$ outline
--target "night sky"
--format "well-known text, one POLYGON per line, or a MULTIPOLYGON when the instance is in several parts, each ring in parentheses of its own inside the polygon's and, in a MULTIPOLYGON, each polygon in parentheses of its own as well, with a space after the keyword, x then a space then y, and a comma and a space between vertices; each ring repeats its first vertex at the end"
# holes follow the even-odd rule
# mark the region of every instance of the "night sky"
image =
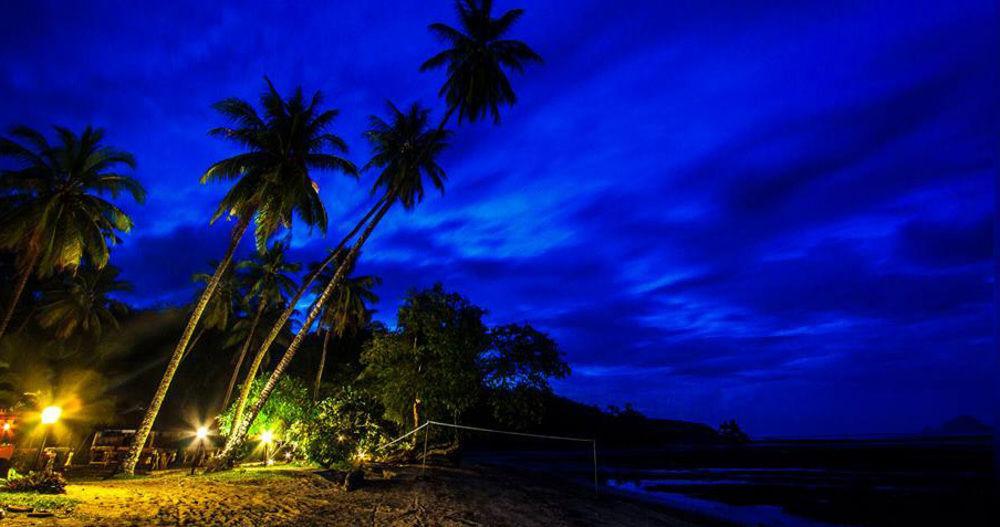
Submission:
MULTIPOLYGON (((600 405, 630 402, 649 415, 708 422, 736 417, 752 435, 815 435, 916 431, 963 413, 992 421, 999 381, 993 316, 995 191, 1000 115, 996 2, 758 2, 497 1, 498 8, 525 7, 528 13, 512 33, 545 56, 546 63, 513 80, 521 103, 505 112, 502 125, 461 126, 443 163, 449 177, 445 196, 434 193, 412 214, 397 209, 385 220, 362 257, 361 270, 383 277, 378 318, 390 322, 405 290, 440 282, 489 310, 489 323, 530 322, 558 339, 575 373, 555 385, 559 394, 600 405)), ((450 1, 244 3, 216 9, 205 2, 83 2, 6 4, 0 25, 0 124, 105 126, 109 143, 135 153, 150 198, 144 208, 126 202, 137 228, 111 256, 137 288, 126 300, 140 307, 175 306, 192 300, 191 275, 222 254, 230 224, 207 225, 224 187, 197 184, 207 165, 235 151, 205 132, 222 123, 209 104, 230 95, 255 100, 267 74, 284 94, 300 83, 307 91, 322 90, 342 114, 333 129, 351 144, 350 158, 360 165, 368 159, 362 134, 368 114, 381 113, 387 98, 402 106, 416 100, 443 112, 436 95, 443 73, 419 74, 417 66, 440 46, 425 29, 433 21, 456 22, 450 1)), ((369 173, 358 184, 338 174, 316 173, 332 224, 326 239, 299 227, 294 233, 295 257, 308 262, 325 253, 368 205, 369 173)))

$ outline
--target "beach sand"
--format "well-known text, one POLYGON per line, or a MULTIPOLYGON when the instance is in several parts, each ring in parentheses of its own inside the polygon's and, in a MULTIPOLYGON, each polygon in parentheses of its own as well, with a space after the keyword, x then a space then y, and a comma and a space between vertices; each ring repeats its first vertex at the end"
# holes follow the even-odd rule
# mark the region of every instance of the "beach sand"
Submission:
MULTIPOLYGON (((9 512, 2 525, 90 526, 131 525, 303 526, 316 525, 409 526, 568 526, 572 525, 687 526, 701 525, 664 508, 607 494, 596 498, 592 488, 478 467, 468 468, 428 467, 424 473, 419 466, 390 467, 384 475, 370 475, 364 487, 348 492, 313 469, 284 466, 264 468, 243 468, 211 475, 190 476, 179 470, 126 480, 70 482, 66 497, 74 503, 55 509, 55 518, 35 519, 9 512)), ((0 505, 8 495, 0 493, 0 505)))

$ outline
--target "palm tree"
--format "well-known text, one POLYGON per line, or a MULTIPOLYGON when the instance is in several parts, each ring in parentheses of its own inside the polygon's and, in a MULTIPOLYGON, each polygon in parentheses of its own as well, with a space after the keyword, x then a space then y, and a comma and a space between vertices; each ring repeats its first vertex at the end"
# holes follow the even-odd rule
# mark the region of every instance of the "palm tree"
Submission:
POLYGON ((371 145, 373 155, 364 170, 380 169, 380 173, 373 186, 373 194, 384 191, 379 208, 313 303, 306 318, 269 378, 251 409, 240 421, 234 421, 233 429, 217 461, 219 465, 231 462, 231 457, 270 394, 294 357, 301 343, 333 293, 340 286, 348 271, 354 264, 361 248, 384 216, 395 203, 400 203, 409 211, 422 201, 424 194, 424 178, 430 180, 431 184, 443 192, 444 171, 435 160, 447 145, 448 131, 430 128, 428 124, 429 110, 414 103, 405 114, 389 102, 388 109, 392 115, 391 124, 376 116, 370 117, 370 128, 365 135, 371 145))
MULTIPOLYGON (((451 44, 450 48, 430 58, 421 65, 421 72, 447 65, 448 78, 440 91, 448 107, 436 130, 435 141, 425 141, 424 146, 402 143, 406 148, 397 152, 401 157, 406 156, 414 166, 436 165, 433 160, 443 147, 446 136, 445 126, 454 112, 459 109, 459 115, 473 122, 491 112, 495 123, 499 121, 499 107, 517 102, 504 69, 521 72, 527 62, 541 62, 542 58, 523 42, 501 38, 523 14, 523 10, 514 8, 495 20, 492 16, 492 2, 488 0, 478 3, 473 0, 459 0, 456 5, 463 31, 439 23, 432 24, 429 29, 451 44)), ((235 446, 242 442, 247 431, 301 342, 301 328, 256 401, 250 416, 235 424, 217 466, 231 461, 235 446)), ((351 262, 369 235, 403 190, 390 187, 323 263, 325 267, 370 218, 374 217, 345 260, 351 262)), ((315 318, 313 312, 320 308, 345 272, 336 273, 313 306, 303 326, 307 329, 315 318)), ((277 336, 292 312, 287 308, 264 342, 266 348, 277 336)), ((298 301, 315 278, 314 274, 307 278, 292 304, 298 301)), ((418 197, 422 198, 422 183, 418 181, 421 191, 418 197)), ((394 115, 400 113, 393 108, 394 115)))
MULTIPOLYGON (((449 48, 433 56, 421 65, 421 72, 445 66, 449 76, 439 93, 446 98, 447 109, 437 128, 438 133, 443 133, 452 114, 459 109, 459 123, 464 118, 473 122, 491 113, 495 122, 499 122, 499 108, 503 105, 513 105, 517 100, 507 76, 506 70, 522 72, 527 62, 542 62, 541 57, 521 41, 501 39, 524 13, 521 9, 510 10, 498 18, 492 18, 492 2, 488 0, 478 3, 472 0, 461 0, 456 3, 462 29, 456 29, 442 23, 430 24, 429 29, 450 44, 449 48)), ((262 348, 268 349, 284 327, 298 302, 317 278, 315 272, 306 276, 297 293, 263 342, 262 348)), ((331 264, 347 244, 370 219, 387 204, 390 191, 382 196, 321 264, 320 270, 331 264)), ((425 151, 421 155, 432 156, 433 152, 425 151)))
MULTIPOLYGON (((355 331, 369 322, 372 312, 368 306, 378 302, 378 297, 371 289, 381 284, 381 278, 371 275, 348 277, 336 290, 320 316, 319 323, 324 332, 321 355, 313 387, 313 400, 318 399, 331 333, 341 338, 349 332, 355 331)), ((336 269, 328 267, 326 272, 320 274, 321 285, 331 281, 336 269)), ((317 295, 322 294, 323 287, 318 283, 314 290, 317 295)), ((353 266, 346 271, 350 275, 353 271, 353 266)))
MULTIPOLYGON (((271 306, 283 306, 286 299, 292 295, 296 289, 294 279, 287 274, 299 272, 301 264, 286 261, 286 252, 289 246, 288 242, 275 242, 266 252, 257 254, 254 258, 240 263, 237 268, 246 272, 244 279, 249 285, 246 300, 251 303, 256 298, 256 308, 229 382, 222 406, 224 410, 229 402, 244 360, 252 342, 255 331, 266 309, 271 306)), ((260 350, 252 363, 242 390, 236 415, 240 415, 245 404, 244 392, 249 393, 250 386, 267 351, 266 347, 260 350)))
POLYGON ((221 277, 231 262, 237 246, 252 220, 256 220, 255 236, 258 250, 263 251, 269 238, 281 227, 290 227, 293 214, 298 214, 305 224, 326 231, 326 213, 318 194, 318 186, 310 177, 310 170, 334 170, 356 178, 358 170, 352 163, 339 155, 347 150, 346 142, 327 130, 338 114, 337 110, 321 110, 322 96, 318 91, 307 101, 300 87, 287 100, 280 95, 266 77, 267 90, 260 96, 263 117, 246 101, 231 97, 212 106, 233 124, 211 130, 211 135, 229 140, 243 148, 244 152, 213 164, 202 176, 201 181, 235 181, 212 217, 213 222, 223 215, 237 218, 226 253, 200 298, 172 355, 160 384, 137 431, 130 453, 122 468, 126 474, 132 474, 146 440, 196 326, 221 277))
MULTIPOLYGON (((215 292, 206 305, 200 323, 200 327, 195 335, 191 340, 185 351, 185 357, 192 352, 206 330, 225 331, 229 325, 229 319, 240 310, 239 285, 238 279, 233 272, 226 272, 218 281, 215 292)), ((197 273, 192 276, 193 281, 205 284, 198 296, 200 298, 211 281, 213 276, 205 273, 197 273)), ((214 268, 219 266, 219 261, 213 261, 209 264, 214 268)), ((197 304, 191 307, 193 311, 197 304)))
POLYGON ((97 341, 103 334, 106 329, 118 329, 120 318, 128 313, 129 309, 125 303, 109 296, 117 292, 133 290, 131 284, 119 279, 120 272, 115 266, 108 265, 100 269, 87 266, 80 269, 75 273, 63 275, 43 292, 41 302, 36 316, 40 327, 53 331, 57 339, 64 340, 77 337, 81 340, 97 341))
POLYGON ((474 122, 490 114, 496 124, 500 122, 500 106, 515 104, 517 99, 507 75, 508 70, 523 73, 526 64, 530 62, 542 63, 542 58, 522 41, 502 38, 523 15, 523 9, 512 9, 497 18, 492 18, 492 0, 457 0, 456 5, 460 26, 460 30, 443 23, 430 24, 429 30, 450 46, 424 62, 420 67, 420 72, 445 67, 448 77, 438 94, 445 99, 447 110, 438 128, 442 130, 455 110, 459 110, 458 119, 459 124, 464 119, 474 122))
POLYGON ((121 170, 136 168, 133 155, 102 144, 104 131, 87 126, 80 136, 63 127, 55 127, 58 143, 50 144, 43 134, 30 128, 21 126, 13 129, 10 138, 0 138, 0 157, 12 160, 17 167, 2 172, 1 211, 0 249, 16 252, 19 275, 0 327, 0 338, 4 335, 27 282, 32 274, 44 279, 60 269, 75 269, 85 257, 98 270, 107 264, 111 246, 121 241, 116 233, 130 231, 133 223, 128 215, 104 196, 114 199, 127 192, 140 204, 145 198, 145 190, 135 178, 121 170))

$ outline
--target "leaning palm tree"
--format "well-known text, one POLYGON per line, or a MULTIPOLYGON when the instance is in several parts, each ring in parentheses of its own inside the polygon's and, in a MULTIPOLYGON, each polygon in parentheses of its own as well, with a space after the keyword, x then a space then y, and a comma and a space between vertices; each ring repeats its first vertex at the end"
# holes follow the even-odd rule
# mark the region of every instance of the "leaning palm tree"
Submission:
MULTIPOLYGON (((461 0, 456 3, 462 29, 456 29, 442 23, 431 24, 428 29, 450 44, 449 48, 433 56, 421 65, 421 72, 445 66, 449 76, 439 92, 445 99, 447 109, 437 128, 438 133, 443 133, 448 122, 455 111, 459 111, 459 123, 463 118, 473 123, 491 113, 495 122, 499 122, 499 110, 501 106, 514 104, 516 99, 506 71, 522 72, 528 62, 541 62, 542 58, 523 42, 502 38, 523 14, 521 9, 509 10, 498 18, 492 18, 492 2, 488 0, 478 3, 472 0, 461 0)), ((392 206, 387 201, 392 192, 387 191, 367 212, 315 271, 305 277, 298 291, 264 340, 261 347, 266 351, 283 330, 298 303, 316 280, 317 272, 332 264, 334 258, 341 257, 343 250, 365 224, 385 206, 392 206)), ((420 155, 433 156, 434 152, 422 151, 420 155)))
POLYGON ((306 318, 250 409, 239 422, 235 421, 226 445, 216 461, 217 465, 232 463, 235 450, 244 439, 247 431, 293 358, 313 323, 322 312, 329 299, 341 284, 355 261, 362 247, 381 220, 397 201, 407 210, 412 210, 424 197, 424 179, 443 192, 446 175, 436 160, 447 145, 446 139, 450 135, 447 131, 430 128, 428 124, 429 111, 415 103, 405 113, 390 103, 388 107, 392 117, 390 123, 376 116, 370 117, 370 129, 365 133, 374 154, 364 170, 380 170, 371 192, 383 194, 380 207, 343 259, 312 305, 306 318))
MULTIPOLYGON (((491 112, 495 122, 499 122, 499 110, 502 105, 514 105, 516 98, 505 70, 523 71, 527 62, 541 62, 542 58, 523 42, 501 38, 523 14, 523 9, 510 10, 496 20, 492 16, 492 2, 486 0, 478 4, 474 0, 456 1, 462 31, 440 23, 432 24, 429 29, 451 44, 450 48, 428 59, 421 67, 421 72, 447 65, 448 78, 439 93, 446 98, 447 109, 436 130, 440 143, 446 138, 445 127, 452 114, 458 109, 460 116, 473 122, 491 112)), ((254 417, 266 400, 293 355, 300 339, 298 333, 253 406, 258 409, 240 423, 235 423, 218 465, 231 462, 235 447, 241 443, 254 417)), ((337 247, 323 265, 329 265, 337 254, 371 218, 363 235, 354 245, 359 249, 375 226, 396 200, 397 190, 390 186, 382 196, 337 247)), ((400 156, 407 155, 416 166, 432 162, 441 149, 430 148, 437 142, 431 141, 422 147, 412 144, 406 145, 406 151, 399 151, 400 156)), ((291 315, 291 305, 274 326, 264 342, 263 347, 269 347, 291 315)), ((314 274, 307 277, 291 304, 295 305, 315 278, 314 274)), ((326 300, 322 294, 310 311, 310 317, 315 318, 311 313, 326 300)), ((339 273, 324 291, 329 291, 345 274, 339 273)))
POLYGON ((129 455, 122 468, 126 474, 132 474, 146 440, 196 326, 221 277, 231 262, 237 246, 252 221, 256 222, 255 235, 258 250, 263 250, 269 238, 281 227, 291 227, 293 213, 299 215, 306 225, 326 231, 326 213, 318 194, 318 186, 310 177, 311 170, 334 170, 356 178, 358 170, 352 163, 339 155, 347 150, 346 142, 327 130, 338 114, 337 110, 321 110, 322 96, 318 91, 307 101, 300 87, 287 100, 279 94, 266 77, 267 88, 260 98, 263 116, 250 103, 234 97, 215 103, 214 108, 231 121, 231 125, 210 130, 211 135, 232 141, 245 150, 241 153, 213 164, 202 176, 201 182, 235 181, 212 217, 212 222, 224 215, 236 218, 226 253, 200 298, 168 363, 166 371, 138 429, 129 455))
POLYGON ((0 172, 1 191, 0 249, 16 252, 19 276, 0 326, 0 338, 4 335, 29 278, 34 274, 43 279, 60 269, 76 269, 84 257, 98 270, 108 263, 110 247, 119 242, 117 232, 129 232, 133 223, 127 214, 104 196, 114 199, 125 192, 141 203, 145 198, 145 191, 139 181, 122 170, 136 168, 133 155, 102 144, 104 131, 88 127, 79 136, 65 128, 55 127, 58 143, 50 144, 42 133, 27 127, 16 127, 11 132, 11 138, 0 138, 0 157, 13 161, 14 168, 0 172))
POLYGON ((522 74, 526 64, 532 62, 542 63, 542 58, 522 41, 503 38, 513 25, 525 12, 521 9, 513 9, 496 18, 492 18, 492 0, 457 0, 456 5, 460 25, 460 29, 441 23, 430 24, 429 30, 450 46, 424 62, 420 67, 420 72, 445 67, 448 77, 438 94, 446 99, 447 109, 438 129, 442 129, 457 109, 459 124, 464 119, 474 122, 490 114, 496 124, 500 121, 500 107, 515 104, 517 99, 506 73, 511 70, 522 74))
MULTIPOLYGON (((373 288, 381 284, 381 279, 375 275, 350 276, 336 289, 320 316, 319 325, 324 332, 321 354, 313 387, 313 400, 317 400, 322 380, 330 337, 333 333, 339 338, 362 327, 370 321, 372 311, 368 306, 378 302, 378 296, 373 292, 373 288)), ((317 295, 321 295, 326 283, 333 279, 335 268, 329 267, 319 277, 320 283, 314 288, 317 295)), ((353 266, 346 271, 349 276, 353 271, 353 266)))
MULTIPOLYGON (((299 272, 301 264, 287 261, 286 254, 289 246, 288 242, 275 242, 268 250, 238 264, 236 268, 245 271, 244 279, 249 286, 246 296, 247 303, 251 303, 256 299, 256 308, 242 345, 223 400, 222 409, 227 407, 240 372, 242 364, 251 345, 257 327, 266 309, 271 306, 283 306, 287 298, 293 295, 296 289, 295 282, 289 274, 299 272)), ((255 357, 250 367, 244 387, 241 391, 238 408, 236 415, 240 415, 251 384, 268 349, 262 349, 255 357)))
POLYGON ((128 313, 128 305, 112 297, 114 293, 133 290, 131 284, 119 279, 120 270, 110 264, 98 270, 88 265, 71 274, 67 273, 55 280, 43 291, 36 317, 39 327, 53 332, 56 338, 64 341, 74 337, 78 338, 81 343, 88 340, 92 342, 101 338, 106 330, 119 328, 119 319, 128 313))

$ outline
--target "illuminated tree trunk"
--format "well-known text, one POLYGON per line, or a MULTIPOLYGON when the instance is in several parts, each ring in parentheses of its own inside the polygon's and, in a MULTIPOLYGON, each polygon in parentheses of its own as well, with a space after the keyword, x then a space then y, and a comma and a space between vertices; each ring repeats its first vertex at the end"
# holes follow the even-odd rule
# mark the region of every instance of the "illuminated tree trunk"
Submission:
POLYGON ((226 390, 225 396, 220 410, 224 412, 229 403, 243 363, 251 345, 255 330, 261 318, 267 304, 262 299, 259 299, 258 307, 251 325, 247 338, 242 347, 226 390))
POLYGON ((246 433, 294 357, 305 337, 331 295, 342 282, 362 247, 374 229, 391 207, 394 199, 386 199, 374 218, 354 245, 314 304, 302 326, 295 336, 273 372, 268 379, 254 404, 242 421, 234 421, 234 428, 225 446, 217 458, 214 469, 229 465, 234 461, 233 456, 245 439, 246 433))
POLYGON ((230 264, 238 245, 249 225, 252 214, 246 212, 233 228, 229 245, 223 260, 219 263, 215 271, 201 295, 195 308, 191 314, 180 340, 175 348, 155 394, 134 437, 127 457, 122 466, 122 472, 127 475, 133 475, 142 451, 175 374, 184 355, 195 329, 223 275, 230 264))
POLYGON ((12 318, 17 305, 36 264, 40 254, 39 250, 33 250, 30 255, 28 261, 25 262, 25 266, 18 281, 3 320, 0 324, 0 338, 2 338, 12 318))
POLYGON ((274 340, 276 340, 284 326, 294 312, 298 302, 309 289, 312 284, 326 266, 335 261, 338 254, 366 223, 385 201, 385 196, 376 203, 356 225, 340 242, 327 258, 323 260, 318 268, 305 277, 303 283, 280 316, 261 345, 250 366, 238 398, 234 416, 233 423, 239 423, 242 419, 249 397, 251 385, 256 376, 262 362, 274 340))
POLYGON ((330 330, 327 330, 324 336, 321 355, 313 387, 313 401, 317 401, 322 379, 330 336, 330 330))
POLYGON ((419 396, 415 396, 412 406, 412 415, 414 423, 414 430, 420 427, 420 416, 419 412, 420 400, 419 396))

